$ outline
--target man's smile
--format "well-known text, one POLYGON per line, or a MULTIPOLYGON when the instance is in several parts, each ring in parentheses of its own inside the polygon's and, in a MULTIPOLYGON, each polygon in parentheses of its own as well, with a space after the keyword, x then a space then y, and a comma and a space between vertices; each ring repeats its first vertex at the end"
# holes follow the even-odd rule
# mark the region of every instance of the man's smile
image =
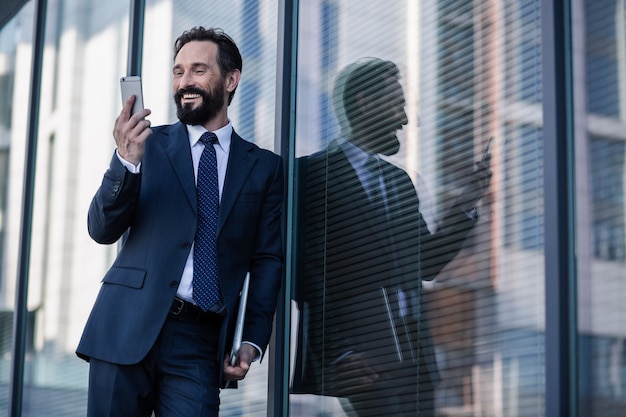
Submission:
POLYGON ((202 96, 200 94, 196 93, 186 93, 182 95, 181 100, 181 104, 185 103, 186 102, 191 102, 202 98, 202 96))

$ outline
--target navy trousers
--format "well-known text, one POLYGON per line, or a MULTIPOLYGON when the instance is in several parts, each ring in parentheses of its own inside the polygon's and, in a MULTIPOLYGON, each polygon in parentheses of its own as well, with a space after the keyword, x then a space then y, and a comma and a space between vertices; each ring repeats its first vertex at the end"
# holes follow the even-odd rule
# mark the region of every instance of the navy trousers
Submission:
POLYGON ((101 361, 91 358, 90 363, 87 417, 150 417, 154 411, 155 417, 217 417, 219 409, 219 371, 223 361, 217 359, 217 341, 221 318, 217 315, 213 320, 198 322, 168 316, 156 343, 144 360, 134 365, 119 365, 101 361))

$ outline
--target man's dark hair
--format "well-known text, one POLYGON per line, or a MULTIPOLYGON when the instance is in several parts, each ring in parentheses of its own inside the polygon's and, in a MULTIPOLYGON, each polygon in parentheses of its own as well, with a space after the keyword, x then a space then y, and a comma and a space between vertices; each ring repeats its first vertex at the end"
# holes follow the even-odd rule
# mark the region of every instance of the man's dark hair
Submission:
MULTIPOLYGON (((209 41, 215 43, 218 47, 218 53, 217 60, 221 75, 224 77, 229 73, 236 70, 242 71, 242 58, 239 50, 234 40, 221 29, 217 28, 212 28, 206 29, 200 25, 184 32, 176 39, 174 46, 174 60, 184 45, 192 41, 209 41)), ((235 93, 234 89, 230 94, 228 104, 230 104, 235 93)))
POLYGON ((350 125, 353 126, 359 116, 357 99, 360 94, 372 98, 385 98, 381 96, 384 86, 384 82, 389 79, 399 80, 400 76, 399 69, 395 63, 377 58, 369 58, 363 61, 355 63, 349 67, 349 74, 345 75, 342 98, 345 115, 350 125))

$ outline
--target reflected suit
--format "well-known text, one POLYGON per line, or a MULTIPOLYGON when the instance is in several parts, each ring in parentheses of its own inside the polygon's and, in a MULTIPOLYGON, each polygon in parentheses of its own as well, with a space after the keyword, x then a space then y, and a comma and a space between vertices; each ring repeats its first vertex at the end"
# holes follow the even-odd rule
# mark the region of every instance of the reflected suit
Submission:
MULTIPOLYGON (((439 379, 432 340, 424 307, 421 302, 422 280, 431 280, 458 252, 467 234, 476 221, 459 207, 453 207, 443 216, 436 233, 431 234, 419 210, 419 199, 410 177, 401 169, 381 159, 380 166, 386 196, 383 204, 371 201, 340 143, 334 141, 326 150, 300 159, 299 164, 301 218, 298 223, 300 228, 298 283, 295 290, 300 312, 298 349, 293 386, 295 392, 347 397, 359 416, 390 415, 417 415, 417 397, 421 403, 420 409, 433 411, 433 388, 439 379)), ((424 411, 418 415, 429 415, 424 411)))
POLYGON ((292 391, 344 397, 359 417, 390 416, 434 416, 434 387, 440 379, 436 364, 434 348, 422 295, 422 280, 433 280, 445 265, 455 257, 476 220, 474 208, 488 186, 491 174, 488 164, 479 163, 452 205, 443 215, 435 233, 430 232, 420 210, 420 202, 412 181, 403 170, 381 159, 380 155, 393 156, 400 150, 400 142, 396 134, 408 121, 398 67, 394 62, 368 58, 350 64, 339 73, 334 86, 333 98, 342 138, 329 144, 327 149, 299 160, 298 273, 294 293, 299 309, 299 337, 292 391))

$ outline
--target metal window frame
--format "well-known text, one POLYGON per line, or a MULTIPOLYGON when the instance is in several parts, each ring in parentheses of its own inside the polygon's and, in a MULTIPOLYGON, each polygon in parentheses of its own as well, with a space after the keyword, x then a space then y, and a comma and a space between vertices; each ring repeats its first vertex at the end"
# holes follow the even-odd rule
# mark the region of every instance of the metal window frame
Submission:
POLYGON ((296 82, 298 30, 298 18, 299 0, 279 0, 277 84, 276 96, 275 147, 283 159, 285 178, 285 192, 286 198, 283 205, 284 221, 285 263, 283 284, 280 292, 278 306, 275 317, 275 326, 270 346, 270 356, 268 385, 267 416, 289 416, 290 329, 291 319, 290 309, 291 303, 291 281, 293 266, 293 257, 292 253, 293 241, 294 209, 289 198, 292 194, 289 190, 294 190, 295 150, 295 132, 296 82))
POLYGON ((544 148, 545 272, 545 409, 546 416, 577 416, 577 314, 575 244, 574 159, 573 85, 571 4, 569 0, 541 0, 543 111, 544 148))
POLYGON ((9 408, 9 416, 18 417, 22 415, 26 344, 27 340, 28 313, 27 309, 32 231, 36 164, 36 155, 38 140, 38 130, 40 107, 40 97, 42 78, 42 67, 45 37, 45 28, 47 8, 47 0, 36 0, 35 5, 33 36, 34 41, 32 53, 31 78, 29 100, 26 153, 25 158, 22 210, 20 233, 19 251, 14 314, 10 389, 9 408))
MULTIPOLYGON (((18 417, 22 416, 23 402, 25 358, 27 340, 28 320, 28 294, 34 199, 34 193, 36 170, 36 157, 38 142, 38 131, 40 107, 43 60, 45 41, 47 6, 47 0, 36 0, 35 5, 35 20, 33 32, 33 45, 27 133, 27 144, 25 161, 23 195, 18 264, 13 331, 9 408, 9 416, 18 417)), ((128 74, 141 75, 145 0, 130 0, 128 67, 128 74)))

